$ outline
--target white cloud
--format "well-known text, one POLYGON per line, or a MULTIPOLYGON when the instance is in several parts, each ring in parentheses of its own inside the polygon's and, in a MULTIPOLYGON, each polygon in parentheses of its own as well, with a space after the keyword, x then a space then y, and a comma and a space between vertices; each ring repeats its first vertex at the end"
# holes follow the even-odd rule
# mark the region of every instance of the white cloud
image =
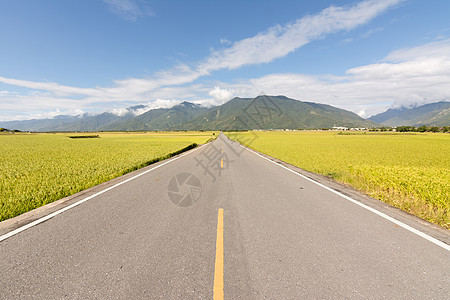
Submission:
POLYGON ((223 50, 213 52, 211 56, 204 61, 197 69, 202 72, 209 72, 222 69, 235 69, 245 65, 265 63, 271 62, 275 59, 285 56, 313 40, 324 38, 328 34, 335 33, 339 31, 353 29, 368 22, 375 17, 393 6, 404 1, 402 0, 366 0, 348 8, 332 6, 315 15, 304 17, 291 24, 283 26, 275 26, 253 37, 236 42, 230 47, 223 50))
POLYGON ((0 76, 0 82, 10 85, 28 88, 34 90, 40 90, 52 92, 56 96, 64 97, 70 95, 98 95, 98 90, 90 88, 88 89, 61 85, 57 83, 47 82, 38 82, 22 80, 7 78, 0 76))
MULTIPOLYGON (((348 69, 345 76, 296 74, 271 74, 258 78, 243 80, 233 83, 215 83, 212 87, 205 84, 198 84, 178 86, 170 85, 157 88, 157 84, 153 86, 154 90, 148 93, 147 79, 130 79, 126 81, 118 81, 116 87, 110 88, 82 89, 62 86, 52 83, 36 83, 25 81, 13 81, 18 85, 47 89, 42 92, 34 90, 28 96, 3 91, 0 95, 0 110, 3 114, 7 111, 20 110, 31 114, 36 111, 53 110, 59 107, 63 112, 81 108, 98 107, 102 102, 107 107, 114 103, 121 104, 125 98, 131 103, 146 103, 151 108, 168 107, 185 100, 196 99, 195 103, 206 105, 216 105, 222 103, 235 95, 243 97, 253 97, 263 91, 267 94, 276 95, 283 95, 304 101, 310 101, 329 104, 353 111, 364 116, 372 115, 383 111, 390 106, 421 104, 450 99, 450 39, 437 41, 420 46, 393 51, 378 63, 348 69), (84 92, 86 97, 78 100, 54 95, 70 95, 70 92, 80 94, 84 92), (132 86, 132 92, 126 89, 132 86), (213 99, 204 96, 210 95, 213 99)), ((1 82, 11 82, 11 80, 0 77, 1 82)), ((170 77, 166 77, 165 81, 170 82, 170 77)), ((1 120, 8 116, 0 116, 1 120)))
POLYGON ((234 89, 237 95, 253 97, 262 89, 268 94, 274 95, 283 94, 299 100, 325 103, 347 109, 366 116, 381 112, 391 106, 405 106, 416 105, 445 100, 450 100, 450 39, 444 41, 436 42, 412 48, 394 51, 379 63, 349 69, 344 76, 314 76, 303 74, 273 74, 240 82, 235 84, 222 85, 223 87, 234 89))
MULTIPOLYGON (((34 111, 28 114, 18 114, 13 116, 7 116, 9 115, 4 116, 0 113, 0 120, 5 121, 17 121, 24 120, 37 119, 41 119, 52 118, 60 115, 71 116, 79 116, 84 114, 86 113, 82 110, 78 109, 70 110, 62 110, 58 108, 54 109, 56 110, 38 112, 34 111)), ((23 113, 22 111, 19 113, 23 113)))
POLYGON ((218 104, 221 104, 233 98, 234 96, 234 91, 229 89, 222 89, 218 86, 215 86, 208 94, 214 98, 218 104))
POLYGON ((425 44, 420 46, 409 48, 400 49, 392 52, 388 56, 383 59, 383 61, 390 62, 400 62, 418 59, 434 57, 435 58, 448 58, 450 54, 449 54, 448 50, 450 50, 450 39, 446 39, 425 44))
POLYGON ((16 93, 8 91, 0 90, 0 97, 5 96, 13 95, 16 94, 16 93))
POLYGON ((115 81, 116 87, 100 89, 110 97, 114 97, 131 91, 135 94, 142 94, 149 93, 161 87, 185 84, 192 82, 203 76, 208 76, 211 72, 223 69, 235 69, 245 65, 267 63, 281 57, 285 56, 313 40, 325 37, 325 35, 343 30, 349 30, 366 23, 381 13, 404 0, 366 0, 348 8, 336 7, 332 6, 315 15, 301 18, 294 23, 283 26, 278 25, 269 29, 265 32, 260 33, 253 37, 238 41, 226 48, 218 51, 213 50, 210 56, 193 66, 181 64, 172 69, 157 72, 153 78, 145 79, 134 78, 115 81))
POLYGON ((147 16, 153 16, 155 15, 153 11, 150 6, 148 6, 145 2, 141 1, 129 0, 103 0, 103 2, 107 4, 112 12, 118 15, 124 19, 130 21, 136 21, 138 17, 147 16))
POLYGON ((182 102, 182 100, 167 99, 163 99, 157 98, 159 99, 145 103, 140 104, 139 106, 143 106, 141 107, 132 109, 129 107, 125 107, 115 108, 110 112, 119 116, 123 116, 129 113, 131 113, 137 116, 142 114, 150 110, 162 108, 170 108, 182 102))
POLYGON ((358 110, 357 115, 358 115, 363 118, 369 117, 368 116, 365 109, 363 109, 359 111, 358 110))
POLYGON ((116 115, 119 116, 124 116, 130 113, 129 109, 128 109, 124 107, 120 108, 116 108, 111 111, 111 113, 116 115))
MULTIPOLYGON (((22 95, 15 97, 1 95, 0 110, 9 105, 17 107, 24 104, 34 102, 33 106, 41 109, 58 107, 56 103, 69 109, 76 107, 87 108, 100 107, 104 104, 124 103, 125 99, 128 103, 141 103, 151 99, 200 98, 210 92, 212 88, 200 84, 189 86, 184 86, 203 76, 208 76, 211 72, 223 69, 235 69, 246 65, 268 63, 278 58, 285 56, 306 44, 314 40, 323 38, 327 35, 340 31, 353 29, 368 22, 375 17, 404 0, 366 0, 349 7, 338 7, 332 6, 317 14, 304 17, 284 26, 278 25, 252 37, 235 42, 221 50, 213 50, 211 54, 203 60, 193 65, 181 64, 172 69, 159 71, 150 78, 132 78, 114 81, 114 86, 110 87, 81 88, 61 85, 53 82, 37 82, 0 77, 0 82, 39 91, 40 96, 22 95)), ((123 17, 132 20, 147 14, 148 8, 143 1, 129 0, 103 0, 112 9, 123 17)), ((212 94, 214 100, 208 102, 223 101, 230 96, 231 90, 219 89, 213 89, 212 94)), ((255 94, 263 90, 268 93, 268 88, 260 86, 255 94)), ((279 86, 288 84, 280 82, 279 86)), ((234 93, 239 95, 237 88, 234 93)))

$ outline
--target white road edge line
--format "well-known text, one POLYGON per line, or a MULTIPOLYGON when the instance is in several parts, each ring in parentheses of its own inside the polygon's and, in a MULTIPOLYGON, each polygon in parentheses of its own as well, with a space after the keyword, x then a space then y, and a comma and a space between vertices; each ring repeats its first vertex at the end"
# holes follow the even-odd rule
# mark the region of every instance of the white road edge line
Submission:
POLYGON ((94 194, 83 199, 45 216, 25 225, 5 234, 0 237, 0 242, 21 232, 39 224, 48 220, 68 210, 81 204, 98 196, 119 186, 135 179, 156 169, 167 164, 187 155, 192 153, 197 150, 203 147, 208 144, 205 144, 196 148, 192 151, 188 151, 188 152, 167 161, 161 164, 150 169, 118 183, 112 186, 94 194))
POLYGON ((447 244, 422 232, 389 216, 375 209, 349 197, 337 191, 311 179, 284 166, 277 163, 271 160, 248 148, 243 146, 239 142, 238 145, 259 156, 264 159, 268 160, 270 162, 291 172, 292 173, 297 175, 311 182, 316 184, 325 189, 338 195, 343 198, 356 204, 390 221, 395 224, 400 226, 409 231, 437 245, 449 251, 450 251, 450 245, 447 244))

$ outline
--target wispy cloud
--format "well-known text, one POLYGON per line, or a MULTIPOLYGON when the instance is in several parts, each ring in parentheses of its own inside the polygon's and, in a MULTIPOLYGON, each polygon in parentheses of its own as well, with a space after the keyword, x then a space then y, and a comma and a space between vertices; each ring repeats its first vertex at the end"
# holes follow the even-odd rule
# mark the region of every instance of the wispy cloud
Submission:
POLYGON ((32 81, 22 80, 7 78, 0 76, 0 82, 10 85, 28 88, 34 90, 44 90, 52 93, 56 96, 61 97, 71 95, 89 95, 98 94, 98 91, 94 88, 81 88, 61 85, 57 83, 49 82, 38 82, 32 81))
POLYGON ((160 108, 169 108, 182 102, 183 101, 171 99, 157 99, 151 102, 143 103, 137 108, 133 107, 123 107, 115 108, 109 111, 110 112, 117 115, 122 116, 131 113, 135 115, 140 115, 150 110, 160 108))
POLYGON ((374 28, 369 30, 363 34, 362 35, 361 37, 363 38, 367 38, 376 33, 379 32, 383 31, 385 29, 382 27, 376 27, 378 28, 374 28))
POLYGON ((289 25, 271 27, 267 31, 260 33, 253 37, 234 42, 230 46, 220 50, 213 50, 210 56, 192 66, 185 64, 179 64, 174 68, 156 73, 154 78, 148 79, 130 79, 116 81, 117 87, 116 92, 122 88, 135 88, 142 91, 150 91, 163 86, 184 84, 192 82, 203 76, 207 76, 214 71, 225 69, 236 69, 246 65, 268 63, 285 56, 308 43, 314 40, 323 38, 328 34, 344 30, 350 30, 368 22, 381 13, 404 0, 367 0, 350 7, 338 7, 332 6, 315 15, 304 17, 289 25))
MULTIPOLYGON (((27 101, 47 107, 55 102, 60 103, 57 107, 64 106, 68 109, 73 109, 74 102, 80 108, 102 107, 101 103, 123 103, 126 98, 128 102, 137 103, 154 99, 173 99, 177 97, 203 99, 207 95, 212 96, 216 103, 231 97, 231 89, 226 90, 212 89, 199 84, 187 87, 184 85, 192 83, 201 77, 210 75, 212 72, 225 69, 237 69, 243 66, 250 65, 268 63, 285 56, 299 48, 315 40, 324 38, 328 35, 341 31, 351 30, 368 22, 385 11, 405 0, 364 0, 352 6, 342 7, 331 6, 317 14, 304 17, 283 26, 279 25, 271 28, 252 37, 231 43, 223 43, 224 48, 217 50, 212 50, 210 55, 204 59, 194 64, 180 64, 171 69, 159 71, 149 78, 131 78, 114 81, 113 87, 81 88, 61 85, 53 82, 36 82, 0 77, 0 82, 10 85, 22 87, 48 93, 44 96, 37 97, 28 95, 2 97, 0 109, 4 109, 6 103, 20 105, 19 102, 27 101)), ((130 21, 146 14, 145 3, 134 0, 103 0, 117 13, 130 21)), ((270 91, 263 86, 257 90, 270 91)))
POLYGON ((221 88, 233 89, 238 96, 255 96, 262 88, 268 94, 283 94, 304 101, 311 101, 330 104, 356 112, 364 112, 364 116, 370 115, 381 112, 390 106, 409 106, 413 104, 422 104, 450 99, 450 39, 434 42, 416 47, 397 50, 391 53, 378 63, 348 69, 345 76, 332 76, 328 75, 314 76, 303 74, 274 74, 230 84, 222 83, 221 88))
POLYGON ((118 15, 122 18, 129 21, 136 21, 138 17, 149 16, 154 16, 155 14, 151 7, 141 0, 140 1, 132 0, 103 0, 103 2, 107 4, 110 10, 114 13, 118 15))
POLYGON ((350 7, 338 7, 332 6, 315 15, 304 17, 291 24, 273 27, 264 32, 252 37, 233 43, 231 47, 219 51, 215 51, 203 62, 199 65, 197 69, 200 74, 222 69, 236 69, 245 65, 268 63, 278 58, 283 57, 314 40, 323 38, 327 35, 340 31, 353 29, 368 22, 375 17, 393 6, 404 1, 402 0, 367 0, 350 7))

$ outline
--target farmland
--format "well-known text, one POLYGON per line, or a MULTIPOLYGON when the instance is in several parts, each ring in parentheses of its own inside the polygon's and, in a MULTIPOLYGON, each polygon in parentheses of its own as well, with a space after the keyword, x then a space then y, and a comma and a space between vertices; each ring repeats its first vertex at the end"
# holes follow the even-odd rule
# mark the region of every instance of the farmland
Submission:
POLYGON ((322 132, 281 132, 231 133, 227 135, 231 138, 240 141, 249 140, 250 135, 255 135, 256 139, 247 146, 297 166, 306 170, 331 177, 336 180, 349 185, 373 197, 449 229, 450 195, 450 135, 437 133, 423 134, 411 134, 389 133, 385 134, 322 132))
POLYGON ((213 136, 211 132, 206 132, 166 133, 99 133, 99 138, 68 138, 76 134, 0 134, 0 221, 7 219, 109 180, 148 164, 195 143, 200 144, 204 143, 213 136))

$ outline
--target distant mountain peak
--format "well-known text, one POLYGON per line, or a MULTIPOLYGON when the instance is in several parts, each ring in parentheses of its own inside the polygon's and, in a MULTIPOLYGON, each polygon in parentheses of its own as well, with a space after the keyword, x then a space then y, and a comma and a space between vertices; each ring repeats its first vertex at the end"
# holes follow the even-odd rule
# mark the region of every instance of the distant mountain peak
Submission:
POLYGON ((411 108, 413 108, 416 106, 413 106, 409 108, 404 106, 399 106, 401 107, 394 107, 388 108, 387 112, 388 111, 404 111, 411 108))
POLYGON ((147 107, 146 105, 136 105, 134 106, 128 107, 127 110, 135 111, 136 110, 148 108, 147 107))
POLYGON ((199 104, 195 104, 191 102, 185 101, 184 101, 179 104, 174 106, 189 107, 197 107, 201 106, 199 104))

